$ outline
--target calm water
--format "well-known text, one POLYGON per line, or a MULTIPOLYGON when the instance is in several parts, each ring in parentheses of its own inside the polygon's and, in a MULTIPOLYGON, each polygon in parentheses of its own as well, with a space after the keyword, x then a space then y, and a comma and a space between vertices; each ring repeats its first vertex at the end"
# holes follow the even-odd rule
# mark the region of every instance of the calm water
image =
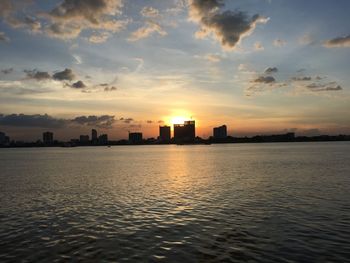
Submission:
POLYGON ((240 262, 244 261, 275 262, 344 262, 350 260, 350 143, 331 143, 252 144, 193 146, 159 146, 23 149, 0 149, 0 261, 54 262, 81 261, 146 262, 240 262))

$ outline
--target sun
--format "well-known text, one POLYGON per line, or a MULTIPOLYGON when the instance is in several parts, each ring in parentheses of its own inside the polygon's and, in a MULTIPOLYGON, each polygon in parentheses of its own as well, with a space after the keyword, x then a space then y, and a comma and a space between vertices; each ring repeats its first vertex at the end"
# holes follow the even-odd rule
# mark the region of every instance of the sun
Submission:
POLYGON ((178 124, 182 124, 186 121, 190 119, 182 116, 174 116, 170 118, 170 123, 171 125, 178 124))

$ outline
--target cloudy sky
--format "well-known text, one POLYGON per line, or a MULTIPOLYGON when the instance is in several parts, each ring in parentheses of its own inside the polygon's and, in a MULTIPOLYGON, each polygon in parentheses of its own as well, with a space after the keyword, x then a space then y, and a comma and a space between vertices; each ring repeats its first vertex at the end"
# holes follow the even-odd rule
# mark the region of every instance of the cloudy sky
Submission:
POLYGON ((146 137, 157 137, 159 125, 172 123, 185 118, 196 119, 198 136, 210 136, 213 126, 224 124, 228 125, 229 133, 234 136, 295 131, 301 135, 350 133, 350 21, 349 17, 350 1, 342 0, 146 0, 0 0, 0 129, 15 139, 35 140, 40 138, 43 131, 48 130, 54 131, 57 139, 70 139, 89 132, 93 128, 108 133, 111 139, 127 138, 127 131, 143 131, 146 137))

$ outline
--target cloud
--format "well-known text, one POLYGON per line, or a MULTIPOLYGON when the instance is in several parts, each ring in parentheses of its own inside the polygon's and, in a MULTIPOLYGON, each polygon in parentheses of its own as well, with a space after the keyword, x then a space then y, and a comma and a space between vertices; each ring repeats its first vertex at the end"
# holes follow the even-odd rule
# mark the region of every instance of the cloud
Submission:
POLYGON ((6 115, 0 114, 0 125, 3 126, 27 127, 32 127, 53 128, 61 128, 65 126, 66 125, 66 121, 67 120, 54 118, 46 114, 42 115, 38 114, 31 115, 21 114, 12 114, 6 115))
POLYGON ((274 83, 276 81, 274 77, 270 76, 260 76, 252 81, 255 83, 263 83, 267 84, 274 83))
POLYGON ((147 120, 147 122, 146 120, 147 124, 152 124, 154 122, 151 120, 147 120))
POLYGON ((27 79, 33 79, 39 81, 41 81, 51 79, 51 75, 47 72, 43 71, 31 70, 24 70, 24 71, 26 74, 27 79))
POLYGON ((104 90, 106 92, 115 91, 118 89, 114 86, 110 87, 105 87, 104 90))
POLYGON ((134 119, 132 118, 125 118, 121 117, 123 118, 118 119, 124 122, 125 123, 130 123, 134 121, 134 119))
POLYGON ((61 81, 65 80, 72 81, 74 78, 75 80, 75 75, 71 69, 67 68, 66 69, 60 72, 58 72, 54 74, 53 75, 53 79, 61 81))
POLYGON ((329 40, 325 41, 323 45, 325 47, 329 48, 346 47, 350 47, 350 35, 346 35, 348 36, 339 37, 329 40))
POLYGON ((280 39, 275 39, 273 42, 274 46, 278 47, 282 47, 286 45, 288 43, 284 40, 280 39))
POLYGON ((264 74, 268 74, 277 73, 278 72, 278 68, 276 67, 270 67, 266 68, 264 72, 266 73, 264 74))
POLYGON ((37 20, 37 18, 26 15, 24 17, 19 19, 19 18, 12 16, 8 18, 6 22, 11 26, 14 28, 24 28, 28 30, 33 33, 37 33, 40 32, 41 26, 41 22, 37 20))
POLYGON ((6 36, 7 35, 3 32, 0 32, 0 43, 1 41, 5 42, 9 42, 10 40, 10 38, 6 36))
POLYGON ((8 68, 6 69, 2 69, 1 72, 2 73, 6 75, 11 73, 15 70, 12 68, 8 68))
POLYGON ((81 89, 85 88, 87 86, 83 83, 84 82, 80 80, 76 82, 71 85, 72 88, 81 89))
POLYGON ((311 81, 312 79, 312 77, 306 76, 303 76, 299 77, 292 77, 292 80, 295 81, 311 81))
POLYGON ((107 129, 112 128, 113 124, 116 122, 115 117, 116 116, 106 115, 99 116, 93 115, 89 115, 91 116, 80 116, 75 118, 70 121, 71 123, 76 124, 88 126, 98 127, 99 128, 103 128, 107 129))
POLYGON ((331 91, 338 91, 343 90, 342 87, 335 82, 331 82, 327 83, 313 83, 306 86, 306 88, 313 92, 331 91))
POLYGON ((159 17, 160 13, 159 15, 159 10, 155 8, 151 7, 143 7, 143 8, 140 13, 143 17, 154 18, 155 18, 159 17))
POLYGON ((208 53, 210 54, 200 55, 196 55, 194 56, 195 58, 204 59, 211 62, 216 63, 220 62, 223 58, 220 54, 214 54, 208 53))
POLYGON ((259 23, 266 23, 270 19, 257 14, 251 17, 250 17, 245 13, 241 11, 232 11, 228 10, 222 12, 220 8, 224 7, 223 1, 219 0, 214 0, 210 1, 206 0, 190 0, 189 11, 190 19, 200 25, 200 30, 196 32, 196 38, 203 38, 208 36, 212 36, 221 43, 222 47, 227 50, 233 50, 240 41, 251 34, 259 23))
POLYGON ((146 21, 145 25, 139 28, 135 31, 131 33, 130 37, 127 39, 130 41, 137 41, 148 37, 152 34, 154 33, 158 33, 160 36, 164 36, 168 34, 167 33, 160 25, 160 24, 154 21, 146 21))
POLYGON ((298 41, 300 45, 310 45, 315 44, 315 41, 310 34, 305 34, 299 38, 298 41))
POLYGON ((103 32, 101 33, 97 33, 92 35, 88 38, 89 42, 97 44, 100 43, 106 42, 111 36, 112 35, 108 32, 103 32))
POLYGON ((122 0, 64 0, 57 6, 48 13, 43 13, 40 15, 50 21, 50 24, 47 26, 46 31, 49 36, 58 38, 67 39, 76 38, 82 31, 87 29, 108 31, 113 33, 118 32, 125 28, 129 21, 116 20, 114 16, 121 13, 121 10, 123 6, 122 0))
POLYGON ((264 49, 263 44, 262 46, 261 42, 255 42, 254 47, 255 50, 258 51, 263 51, 264 49))
POLYGON ((33 1, 29 0, 18 1, 6 0, 0 0, 0 17, 3 21, 9 25, 14 28, 24 28, 31 32, 36 33, 40 31, 41 27, 41 23, 34 17, 28 15, 23 11, 27 5, 32 4, 33 1), (18 14, 19 10, 21 12, 18 14))
POLYGON ((81 126, 88 126, 101 128, 106 129, 110 129, 116 121, 115 116, 109 115, 104 115, 98 116, 94 115, 86 116, 79 116, 72 119, 55 118, 47 114, 35 114, 31 115, 23 114, 11 114, 7 115, 3 114, 0 114, 0 126, 30 127, 52 128, 52 129, 78 125, 81 126))

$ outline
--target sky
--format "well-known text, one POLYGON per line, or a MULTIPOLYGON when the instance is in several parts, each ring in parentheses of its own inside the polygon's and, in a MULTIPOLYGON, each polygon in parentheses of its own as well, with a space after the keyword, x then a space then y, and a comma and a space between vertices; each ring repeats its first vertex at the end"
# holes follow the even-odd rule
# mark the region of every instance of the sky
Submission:
POLYGON ((145 137, 158 137, 158 125, 168 125, 191 118, 196 120, 196 135, 203 137, 212 136, 212 128, 224 124, 228 126, 229 135, 236 136, 292 132, 298 135, 350 134, 350 20, 348 15, 350 0, 341 0, 146 0, 0 0, 0 130, 16 140, 39 140, 43 131, 53 131, 56 139, 68 140, 90 132, 93 127, 100 133, 107 133, 110 139, 125 139, 130 131, 142 131, 145 137))

